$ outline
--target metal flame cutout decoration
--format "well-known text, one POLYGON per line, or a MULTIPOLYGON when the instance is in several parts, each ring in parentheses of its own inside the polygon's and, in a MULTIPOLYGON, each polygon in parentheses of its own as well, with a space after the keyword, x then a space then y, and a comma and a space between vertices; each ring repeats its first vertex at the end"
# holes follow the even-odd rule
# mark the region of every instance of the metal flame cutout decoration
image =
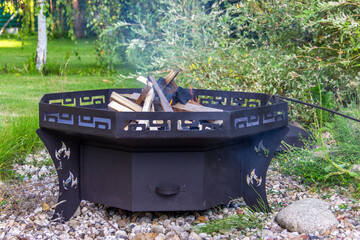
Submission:
POLYGON ((264 146, 263 140, 261 140, 258 145, 259 146, 255 146, 254 149, 257 154, 263 157, 268 157, 270 152, 270 150, 264 146))
POLYGON ((73 187, 77 188, 78 183, 78 179, 74 177, 73 173, 69 171, 69 177, 65 180, 63 180, 63 186, 65 190, 69 190, 70 186, 72 189, 73 187))
POLYGON ((55 158, 60 161, 64 158, 69 159, 70 157, 70 148, 67 148, 64 142, 62 142, 62 146, 59 150, 55 150, 55 158))
POLYGON ((262 179, 261 175, 259 178, 256 174, 255 171, 255 169, 253 169, 249 177, 249 173, 247 176, 246 181, 247 179, 247 184, 250 185, 250 183, 253 184, 255 183, 258 188, 262 183, 262 179))

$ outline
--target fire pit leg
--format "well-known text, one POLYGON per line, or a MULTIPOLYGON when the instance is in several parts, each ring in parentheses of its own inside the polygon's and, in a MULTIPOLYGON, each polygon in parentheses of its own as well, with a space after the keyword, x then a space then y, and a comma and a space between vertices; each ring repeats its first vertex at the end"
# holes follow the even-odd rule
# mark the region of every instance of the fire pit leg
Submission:
POLYGON ((285 127, 253 136, 249 138, 248 146, 245 148, 242 179, 241 179, 243 196, 246 203, 252 210, 265 212, 269 212, 270 210, 266 195, 265 185, 267 169, 274 154, 282 139, 288 131, 288 127, 285 127))
POLYGON ((79 206, 80 202, 79 166, 79 153, 77 140, 68 136, 63 135, 58 132, 46 130, 38 129, 37 133, 45 145, 52 159, 58 175, 59 183, 59 196, 57 205, 52 219, 61 222, 69 220, 79 206))

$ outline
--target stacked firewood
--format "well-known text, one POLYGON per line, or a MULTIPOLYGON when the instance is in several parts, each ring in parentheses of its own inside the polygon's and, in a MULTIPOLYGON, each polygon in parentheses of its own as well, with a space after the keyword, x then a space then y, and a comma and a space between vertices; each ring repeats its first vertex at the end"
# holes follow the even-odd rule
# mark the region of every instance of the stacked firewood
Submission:
POLYGON ((108 107, 111 110, 121 112, 153 112, 157 111, 170 112, 177 112, 181 111, 190 112, 219 112, 224 110, 204 106, 193 100, 190 91, 177 86, 174 80, 181 70, 178 69, 176 70, 172 70, 165 78, 161 78, 157 81, 153 76, 148 76, 148 78, 142 77, 136 79, 141 82, 146 85, 145 86, 140 93, 126 94, 119 94, 114 91, 111 95, 108 107))

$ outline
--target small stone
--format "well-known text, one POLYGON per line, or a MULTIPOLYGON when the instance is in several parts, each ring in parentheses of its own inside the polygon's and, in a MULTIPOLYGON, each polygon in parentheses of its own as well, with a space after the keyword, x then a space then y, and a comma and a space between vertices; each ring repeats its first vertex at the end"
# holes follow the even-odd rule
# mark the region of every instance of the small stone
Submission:
POLYGON ((55 229, 62 232, 63 231, 65 231, 65 228, 63 224, 60 224, 56 225, 55 229))
POLYGON ((164 226, 167 227, 170 225, 171 221, 168 219, 167 218, 164 222, 164 226))
POLYGON ((79 216, 80 216, 81 212, 80 210, 80 206, 79 206, 73 215, 73 218, 75 218, 79 216))
POLYGON ((166 234, 165 239, 168 240, 180 240, 180 237, 176 234, 172 232, 168 232, 170 233, 166 234))
POLYGON ((69 220, 67 223, 68 226, 71 227, 75 228, 75 227, 79 225, 79 221, 72 219, 73 220, 69 220))
POLYGON ((120 230, 119 230, 115 232, 115 236, 120 237, 127 237, 127 235, 126 231, 120 230))
POLYGON ((176 224, 180 226, 183 226, 185 223, 185 219, 182 217, 180 217, 176 219, 176 224))
POLYGON ((204 215, 208 215, 209 216, 213 215, 212 211, 213 210, 209 209, 205 211, 204 214, 204 215))
POLYGON ((144 235, 146 240, 153 240, 160 234, 156 233, 154 233, 148 232, 150 233, 145 233, 145 235, 144 235))
POLYGON ((146 240, 146 239, 145 235, 141 233, 137 233, 132 239, 133 240, 146 240))
POLYGON ((117 221, 118 227, 121 228, 125 228, 127 225, 124 220, 121 219, 117 221))
POLYGON ((88 208, 84 207, 81 209, 81 213, 84 214, 85 214, 89 211, 88 208))
POLYGON ((264 238, 266 239, 269 238, 273 238, 274 237, 274 233, 272 231, 268 229, 264 229, 262 233, 264 238))
POLYGON ((151 227, 151 230, 154 232, 159 234, 164 233, 164 227, 161 225, 157 224, 153 224, 151 227))
POLYGON ((151 223, 151 218, 147 217, 143 217, 141 218, 140 219, 140 223, 144 223, 143 222, 147 223, 151 223))
POLYGON ((189 223, 185 223, 185 225, 183 227, 185 231, 190 231, 191 229, 191 225, 189 223))
POLYGON ((195 216, 194 215, 190 215, 185 217, 185 221, 191 224, 195 219, 195 216))
POLYGON ((156 236, 154 240, 165 240, 165 235, 161 234, 157 235, 159 236, 156 236))
POLYGON ((201 240, 202 239, 197 233, 193 232, 191 232, 189 236, 189 240, 201 240))
POLYGON ((292 232, 311 233, 320 232, 324 232, 333 226, 336 226, 338 222, 336 218, 332 212, 328 209, 328 205, 324 201, 310 198, 306 198, 295 202, 283 209, 277 214, 276 218, 276 222, 281 226, 287 229, 292 232))
POLYGON ((199 237, 203 238, 207 238, 208 235, 205 233, 199 233, 199 235, 198 233, 199 237))
POLYGON ((187 232, 181 232, 179 235, 180 239, 189 239, 189 233, 187 232))
POLYGON ((169 218, 168 217, 168 216, 164 214, 160 216, 159 219, 163 221, 164 221, 169 218))
POLYGON ((339 234, 339 230, 338 229, 334 229, 336 230, 331 231, 331 235, 333 236, 337 236, 339 234))

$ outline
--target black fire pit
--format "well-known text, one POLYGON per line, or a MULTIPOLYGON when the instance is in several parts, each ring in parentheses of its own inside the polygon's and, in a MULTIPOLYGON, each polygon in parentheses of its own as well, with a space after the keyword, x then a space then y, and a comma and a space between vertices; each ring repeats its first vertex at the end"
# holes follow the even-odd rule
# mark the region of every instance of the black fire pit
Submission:
POLYGON ((225 110, 221 112, 116 112, 108 110, 109 97, 113 91, 122 94, 135 92, 140 93, 142 89, 109 89, 101 90, 48 94, 44 95, 39 104, 40 128, 37 132, 50 153, 58 174, 60 194, 53 218, 62 221, 70 219, 82 199, 132 211, 172 211, 203 210, 242 196, 246 203, 253 209, 264 211, 268 210, 265 186, 267 168, 276 149, 288 130, 287 103, 277 98, 264 94, 225 91, 193 90, 193 95, 202 105, 225 110), (150 128, 146 129, 145 124, 135 123, 135 120, 148 120, 150 128))

